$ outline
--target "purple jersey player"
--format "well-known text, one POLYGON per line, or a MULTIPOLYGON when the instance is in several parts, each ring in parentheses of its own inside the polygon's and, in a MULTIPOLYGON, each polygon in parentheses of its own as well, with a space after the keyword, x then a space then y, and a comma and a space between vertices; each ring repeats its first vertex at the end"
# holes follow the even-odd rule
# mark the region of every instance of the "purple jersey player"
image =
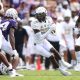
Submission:
POLYGON ((19 76, 24 76, 22 75, 17 73, 15 70, 18 64, 19 58, 18 54, 15 48, 15 43, 14 32, 16 27, 16 23, 17 21, 16 20, 18 15, 17 11, 13 8, 11 8, 7 10, 5 14, 4 18, 1 22, 1 24, 0 24, 3 35, 2 44, 1 48, 4 52, 8 53, 12 58, 13 56, 12 65, 13 69, 15 73, 11 75, 12 77, 19 76), (8 37, 9 35, 9 39, 8 41, 8 37))
POLYGON ((12 19, 6 20, 8 19, 4 19, 1 21, 1 25, 4 26, 2 28, 2 32, 6 40, 8 40, 8 36, 10 31, 10 27, 11 28, 15 29, 16 27, 16 21, 12 19))

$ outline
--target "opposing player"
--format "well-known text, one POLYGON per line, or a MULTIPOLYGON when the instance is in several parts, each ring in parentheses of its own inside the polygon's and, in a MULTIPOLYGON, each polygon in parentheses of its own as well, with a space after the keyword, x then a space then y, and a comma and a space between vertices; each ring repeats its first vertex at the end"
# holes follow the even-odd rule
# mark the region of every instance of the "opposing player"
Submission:
POLYGON ((26 58, 26 68, 29 70, 35 70, 35 66, 32 58, 34 56, 30 54, 33 54, 34 50, 33 52, 33 44, 34 46, 33 42, 33 38, 34 32, 32 28, 31 27, 31 22, 35 20, 35 18, 34 17, 30 17, 29 20, 28 25, 27 26, 23 26, 23 27, 27 32, 28 35, 27 48, 23 47, 23 54, 26 58))
MULTIPOLYGON (((13 72, 12 66, 8 61, 5 55, 2 51, 1 49, 2 45, 2 41, 4 37, 3 37, 1 29, 2 26, 0 26, 0 61, 4 63, 7 68, 6 68, 10 74, 10 76, 13 76, 14 74, 14 70, 13 72)), ((0 0, 0 7, 1 5, 0 14, 0 21, 1 23, 1 19, 3 15, 4 11, 2 2, 0 0)), ((2 67, 0 64, 0 73, 3 74, 1 69, 2 67)), ((1 64, 2 64, 2 63, 1 62, 1 64)))
POLYGON ((17 24, 16 23, 17 15, 18 15, 16 10, 13 8, 11 8, 7 10, 4 17, 1 22, 1 24, 0 24, 3 36, 1 49, 5 52, 8 53, 12 58, 13 56, 12 65, 12 66, 14 70, 15 74, 12 76, 23 76, 20 74, 16 73, 16 71, 15 71, 17 64, 18 66, 18 61, 19 59, 18 54, 15 48, 15 43, 14 32, 16 28, 17 24))
MULTIPOLYGON (((0 30, 0 61, 2 62, 7 66, 7 70, 11 73, 13 73, 12 65, 9 63, 6 57, 2 51, 1 49, 3 37, 1 29, 0 30)), ((2 75, 2 72, 1 73, 2 75)))
POLYGON ((73 66, 73 68, 76 64, 76 56, 75 51, 74 40, 74 36, 72 35, 74 35, 73 31, 75 27, 75 23, 71 20, 71 13, 67 12, 68 13, 64 14, 64 21, 62 23, 62 31, 61 35, 62 39, 61 39, 64 43, 59 46, 63 47, 62 48, 62 52, 64 53, 64 57, 65 61, 68 61, 68 56, 67 58, 68 50, 68 48, 71 54, 71 58, 72 57, 71 63, 73 66), (64 47, 63 45, 64 44, 64 47))
MULTIPOLYGON (((57 61, 55 60, 58 59, 62 62, 63 62, 60 56, 53 46, 46 40, 46 36, 53 31, 54 33, 55 29, 55 25, 52 20, 52 18, 47 16, 47 10, 43 7, 39 7, 36 9, 36 13, 35 17, 36 17, 34 21, 31 22, 31 27, 33 28, 34 34, 34 53, 39 54, 46 57, 50 58, 50 61, 54 64, 54 68, 56 69, 60 69, 59 70, 63 75, 68 76, 66 75, 71 75, 71 73, 62 69, 59 68, 59 65, 57 61)), ((65 65, 65 62, 64 63, 65 65)))

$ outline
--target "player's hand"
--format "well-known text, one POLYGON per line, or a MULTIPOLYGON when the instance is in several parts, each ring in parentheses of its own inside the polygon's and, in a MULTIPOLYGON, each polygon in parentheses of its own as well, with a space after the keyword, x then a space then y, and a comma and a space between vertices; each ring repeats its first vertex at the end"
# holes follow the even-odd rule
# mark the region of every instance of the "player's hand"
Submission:
POLYGON ((55 30, 56 29, 56 25, 54 24, 52 24, 50 28, 51 30, 55 30))
POLYGON ((18 56, 18 52, 15 50, 13 50, 13 54, 14 56, 18 56))

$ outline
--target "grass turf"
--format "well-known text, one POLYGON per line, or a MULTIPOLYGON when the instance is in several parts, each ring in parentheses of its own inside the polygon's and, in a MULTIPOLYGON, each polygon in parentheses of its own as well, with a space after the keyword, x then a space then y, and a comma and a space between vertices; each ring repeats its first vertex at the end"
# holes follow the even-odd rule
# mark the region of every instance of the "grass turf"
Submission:
POLYGON ((58 70, 56 71, 54 70, 50 71, 52 70, 47 71, 49 70, 37 71, 33 71, 25 70, 19 70, 21 71, 17 71, 25 76, 23 77, 16 77, 12 78, 6 75, 0 75, 0 80, 80 80, 80 72, 78 72, 71 70, 72 74, 71 76, 63 76, 58 70))

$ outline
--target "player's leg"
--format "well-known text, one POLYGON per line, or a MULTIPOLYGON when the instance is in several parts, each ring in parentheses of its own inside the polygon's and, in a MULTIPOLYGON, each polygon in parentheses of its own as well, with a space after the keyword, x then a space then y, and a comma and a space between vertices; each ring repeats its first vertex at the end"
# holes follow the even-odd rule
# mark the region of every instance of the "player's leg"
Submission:
POLYGON ((75 51, 80 51, 80 37, 76 39, 75 40, 75 51))
POLYGON ((57 62, 59 60, 60 65, 62 62, 64 66, 68 67, 72 67, 72 65, 64 61, 64 59, 63 59, 58 51, 46 40, 45 40, 44 44, 44 48, 52 53, 53 53, 54 56, 57 62))
POLYGON ((15 51, 14 53, 14 49, 13 51, 9 42, 8 42, 4 39, 3 38, 4 42, 3 40, 4 44, 3 42, 1 49, 2 47, 2 50, 9 54, 12 58, 12 65, 13 71, 11 72, 9 71, 8 73, 13 77, 18 76, 22 76, 24 75, 19 75, 18 72, 17 74, 15 70, 18 64, 19 60, 18 53, 15 51), (6 45, 5 46, 5 44, 6 44, 6 45))
POLYGON ((44 56, 49 58, 52 63, 53 65, 54 63, 54 68, 59 70, 62 74, 66 76, 71 75, 71 73, 60 68, 59 69, 59 65, 54 56, 43 47, 41 46, 43 45, 36 45, 35 47, 37 54, 44 56))
POLYGON ((3 55, 5 54, 1 52, 1 49, 0 52, 0 61, 4 63, 8 68, 10 65, 5 55, 3 55))
POLYGON ((56 59, 57 60, 61 60, 61 57, 58 51, 53 47, 50 49, 50 52, 54 53, 54 55, 56 59))
MULTIPOLYGON (((20 76, 24 76, 23 75, 16 73, 16 72, 12 67, 12 66, 8 61, 5 55, 1 52, 0 53, 0 59, 7 67, 7 74, 11 76, 10 77, 20 76)), ((3 67, 4 69, 4 66, 3 67)))
POLYGON ((36 45, 35 48, 37 53, 36 54, 44 56, 44 57, 48 57, 53 64, 54 64, 54 68, 57 69, 59 66, 54 56, 48 51, 42 46, 44 45, 36 45))
POLYGON ((80 51, 77 51, 76 54, 77 63, 75 67, 74 68, 75 71, 80 71, 80 51))
POLYGON ((77 62, 76 59, 76 55, 74 50, 70 50, 72 58, 71 63, 74 67, 75 66, 77 62))
POLYGON ((1 29, 0 32, 0 59, 8 68, 10 66, 8 61, 6 57, 1 51, 2 44, 3 42, 3 37, 1 29))
POLYGON ((45 58, 45 69, 47 69, 48 70, 50 66, 50 62, 51 63, 49 58, 45 58))
POLYGON ((59 64, 62 66, 60 67, 66 70, 69 68, 72 68, 72 65, 68 62, 67 61, 67 57, 68 59, 66 48, 64 46, 60 45, 60 51, 61 59, 63 59, 59 61, 59 64), (64 58, 64 56, 65 56, 65 57, 64 58))
POLYGON ((58 51, 53 47, 49 41, 45 40, 44 43, 44 47, 46 50, 52 52, 50 53, 54 53, 54 56, 56 60, 61 60, 61 57, 58 51))
MULTIPOLYGON (((13 72, 12 65, 9 63, 6 57, 2 51, 1 52, 2 44, 4 41, 3 40, 3 36, 1 30, 0 31, 0 61, 1 61, 6 65, 9 72, 13 72)), ((5 43, 5 45, 6 45, 6 44, 5 43)), ((15 73, 13 73, 13 74, 14 74, 15 73)), ((11 75, 11 74, 10 73, 10 75, 11 75)))
POLYGON ((77 64, 74 68, 75 71, 80 71, 80 37, 76 39, 75 42, 75 48, 76 54, 77 64))
POLYGON ((14 52, 11 47, 10 42, 9 42, 4 39, 3 38, 4 42, 2 45, 2 50, 4 51, 11 56, 12 60, 12 63, 13 69, 16 69, 17 66, 19 61, 18 53, 15 52, 17 51, 14 52), (6 44, 6 45, 5 46, 5 44, 6 44))
POLYGON ((72 60, 71 59, 71 64, 74 66, 77 64, 75 51, 74 41, 72 40, 67 43, 69 43, 68 46, 71 54, 72 60))

